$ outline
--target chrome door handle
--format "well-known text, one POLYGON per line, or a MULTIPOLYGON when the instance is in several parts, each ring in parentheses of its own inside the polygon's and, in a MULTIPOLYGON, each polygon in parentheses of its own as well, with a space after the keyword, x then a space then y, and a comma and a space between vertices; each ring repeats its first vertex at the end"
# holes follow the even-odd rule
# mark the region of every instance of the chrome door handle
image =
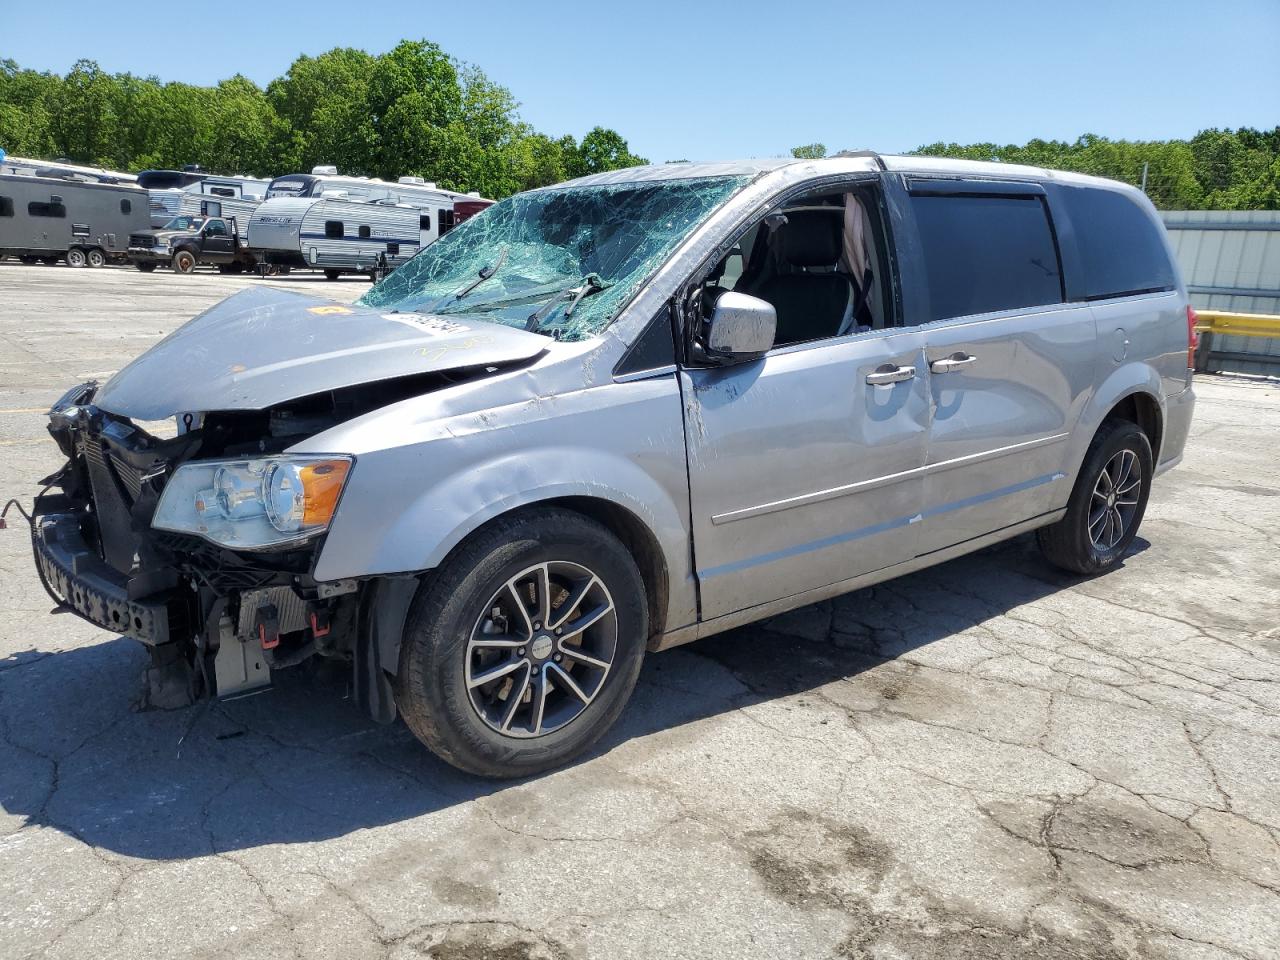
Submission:
POLYGON ((891 364, 883 364, 873 372, 867 375, 866 383, 872 385, 879 385, 896 383, 914 379, 917 369, 913 366, 895 366, 891 364))
POLYGON ((961 352, 957 352, 947 357, 935 360, 930 363, 930 370, 935 373, 944 373, 953 371, 976 362, 978 357, 961 352))

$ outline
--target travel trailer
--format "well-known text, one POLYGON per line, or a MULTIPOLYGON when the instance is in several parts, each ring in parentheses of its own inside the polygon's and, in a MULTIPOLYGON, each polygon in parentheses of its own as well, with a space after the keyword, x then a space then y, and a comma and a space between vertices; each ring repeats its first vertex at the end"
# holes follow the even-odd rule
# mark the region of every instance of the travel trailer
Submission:
POLYGON ((71 266, 100 266, 109 261, 124 259, 131 232, 148 229, 149 221, 147 192, 133 185, 121 185, 28 175, 0 174, 0 256, 15 256, 26 263, 42 262, 52 264, 64 259, 71 266))
POLYGON ((38 176, 106 183, 135 183, 138 178, 133 174, 96 167, 74 164, 63 161, 50 161, 5 155, 0 151, 0 174, 10 174, 28 176, 38 176))
POLYGON ((210 176, 183 171, 148 171, 141 175, 149 189, 151 222, 152 227, 162 227, 174 217, 182 214, 193 215, 218 216, 223 214, 215 209, 204 210, 198 205, 205 200, 236 201, 253 204, 224 212, 228 215, 238 215, 244 223, 253 207, 265 197, 269 181, 255 178, 210 176), (200 198, 194 201, 190 200, 192 196, 200 198))
POLYGON ((336 279, 344 273, 366 273, 373 276, 380 270, 393 270, 455 225, 487 207, 492 202, 473 195, 441 190, 418 179, 403 178, 401 183, 308 175, 291 175, 273 180, 266 199, 249 218, 248 241, 250 251, 259 261, 280 266, 310 267, 323 270, 329 279, 336 279), (299 184, 299 190, 278 186, 282 181, 299 184), (337 181, 350 181, 360 187, 352 190, 337 181), (383 196, 360 195, 360 189, 383 196))

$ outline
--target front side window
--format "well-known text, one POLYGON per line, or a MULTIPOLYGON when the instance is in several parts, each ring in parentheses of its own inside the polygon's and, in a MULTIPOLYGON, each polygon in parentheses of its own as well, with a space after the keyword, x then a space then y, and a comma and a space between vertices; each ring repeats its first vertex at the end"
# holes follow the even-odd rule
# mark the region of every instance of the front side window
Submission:
POLYGON ((342 221, 334 220, 329 220, 325 222, 324 234, 326 238, 335 239, 341 239, 345 236, 344 224, 342 221))
POLYGON ((360 303, 370 307, 449 314, 471 314, 511 326, 540 331, 564 340, 581 340, 595 335, 605 328, 639 288, 687 236, 748 181, 748 177, 711 177, 534 190, 507 198, 454 228, 365 294, 360 303), (482 270, 490 276, 459 299, 455 294, 476 282, 482 270))
POLYGON ((223 220, 210 220, 205 229, 206 235, 213 236, 223 236, 227 235, 227 229, 223 220))
POLYGON ((1076 235, 1083 273, 1080 295, 1089 300, 1174 289, 1175 284, 1174 269, 1161 234, 1161 227, 1131 197, 1119 192, 1092 188, 1075 187, 1065 189, 1062 194, 1076 235))
POLYGON ((931 308, 930 321, 1060 303, 1063 299, 1059 259, 1044 200, 1041 196, 924 195, 911 196, 928 283, 931 308))

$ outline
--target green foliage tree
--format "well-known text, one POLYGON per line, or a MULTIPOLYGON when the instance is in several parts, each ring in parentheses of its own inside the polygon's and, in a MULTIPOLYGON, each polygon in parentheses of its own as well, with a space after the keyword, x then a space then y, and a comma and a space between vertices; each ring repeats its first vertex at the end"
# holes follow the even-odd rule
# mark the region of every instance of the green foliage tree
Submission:
POLYGON ((389 178, 414 174, 453 190, 475 190, 494 198, 586 174, 646 162, 631 153, 626 140, 612 128, 595 127, 579 143, 571 136, 554 137, 536 131, 520 119, 515 95, 473 66, 451 59, 436 43, 406 40, 380 56, 340 47, 315 56, 300 56, 264 90, 240 74, 207 88, 127 74, 107 74, 91 61, 78 61, 65 76, 25 70, 11 60, 0 60, 0 145, 14 155, 58 158, 125 169, 174 168, 193 162, 215 172, 272 175, 332 163, 345 173, 389 178))
POLYGON ((816 142, 799 146, 793 147, 790 154, 795 158, 800 159, 820 159, 826 157, 827 153, 827 149, 824 144, 816 142))
POLYGON ((1279 209, 1275 195, 1275 163, 1280 157, 1280 126, 1266 132, 1252 129, 1202 131, 1190 140, 1148 141, 1113 140, 1088 133, 1073 142, 1033 140, 1021 145, 934 143, 918 148, 916 154, 1016 163, 1082 172, 1141 186, 1146 171, 1146 191, 1156 206, 1167 209, 1279 209))

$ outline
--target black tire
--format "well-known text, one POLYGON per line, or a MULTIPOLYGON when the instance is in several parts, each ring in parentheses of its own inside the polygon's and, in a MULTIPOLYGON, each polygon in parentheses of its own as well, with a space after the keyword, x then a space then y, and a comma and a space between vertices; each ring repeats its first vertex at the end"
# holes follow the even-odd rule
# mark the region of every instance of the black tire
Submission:
POLYGON ((39 261, 39 257, 32 255, 20 255, 18 258, 21 263, 28 265, 33 265, 39 261))
POLYGON ((87 262, 86 252, 80 248, 71 248, 67 251, 66 258, 67 266, 77 268, 86 266, 87 262))
POLYGON ((41 262, 50 266, 55 265, 63 258, 59 255, 52 255, 48 256, 44 256, 40 257, 41 262))
POLYGON ((325 269, 323 272, 327 281, 337 281, 341 276, 341 271, 336 269, 325 269))
POLYGON ((1149 440, 1144 432, 1133 422, 1118 419, 1104 422, 1092 440, 1072 491, 1065 516, 1059 522, 1037 530, 1038 545, 1047 560, 1056 566, 1073 573, 1093 575, 1107 571, 1119 562, 1130 547, 1142 520, 1150 491, 1153 472, 1153 457, 1149 440), (1140 473, 1135 502, 1122 522, 1122 533, 1115 542, 1097 542, 1091 532, 1092 519, 1095 533, 1105 528, 1106 519, 1099 528, 1098 511, 1112 509, 1105 499, 1099 500, 1095 493, 1102 481, 1102 474, 1125 450, 1135 456, 1140 473))
POLYGON ((413 733, 440 758, 469 773, 496 778, 528 776, 562 765, 592 746, 615 722, 630 696, 640 671, 649 631, 644 585, 633 558, 619 540, 601 524, 569 510, 547 508, 519 512, 488 525, 454 549, 439 568, 424 581, 411 606, 402 643, 397 682, 397 705, 413 733), (495 595, 519 572, 544 562, 567 562, 582 565, 602 582, 612 600, 616 621, 616 641, 612 660, 591 701, 562 726, 540 735, 520 737, 501 733, 482 718, 466 684, 470 640, 495 595))
POLYGON ((194 255, 189 251, 185 250, 181 250, 174 254, 171 264, 173 270, 177 273, 189 274, 193 272, 196 265, 196 261, 194 255))
POLYGON ((140 271, 146 273, 150 273, 155 271, 157 265, 155 263, 147 262, 135 262, 134 266, 140 271))
POLYGON ((90 248, 86 255, 89 268, 99 268, 105 265, 107 261, 105 253, 100 248, 90 248))

